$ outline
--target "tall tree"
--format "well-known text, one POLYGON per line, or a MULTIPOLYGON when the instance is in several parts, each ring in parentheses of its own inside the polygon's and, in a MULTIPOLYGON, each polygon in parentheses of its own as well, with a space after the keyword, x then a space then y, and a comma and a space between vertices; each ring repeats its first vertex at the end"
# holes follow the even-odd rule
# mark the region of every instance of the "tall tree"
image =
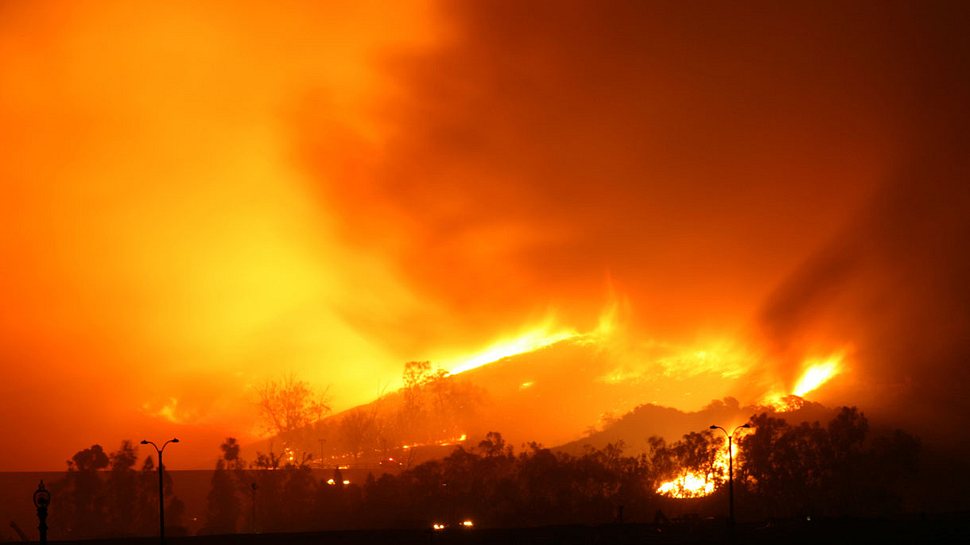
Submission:
POLYGON ((260 415, 268 431, 280 435, 309 426, 331 411, 326 401, 326 391, 318 392, 306 382, 298 379, 292 374, 288 374, 277 380, 267 380, 257 391, 260 415))
POLYGON ((138 496, 138 477, 134 467, 137 461, 137 450, 131 440, 124 440, 118 450, 109 455, 110 470, 107 485, 107 522, 111 535, 124 536, 137 535, 136 517, 138 496))
POLYGON ((230 534, 236 531, 241 512, 241 507, 238 495, 238 487, 234 480, 230 470, 235 468, 239 458, 239 446, 235 438, 229 437, 220 447, 223 456, 218 459, 210 483, 210 489, 207 498, 206 522, 201 532, 209 534, 230 534))
POLYGON ((338 428, 345 451, 351 454, 356 461, 366 450, 373 450, 376 445, 377 419, 374 411, 361 408, 355 408, 342 417, 338 428))
POLYGON ((104 489, 99 471, 107 467, 111 461, 100 445, 95 444, 89 448, 77 452, 68 463, 68 473, 67 477, 68 487, 67 501, 71 515, 69 526, 69 534, 78 537, 92 537, 106 535, 104 489))

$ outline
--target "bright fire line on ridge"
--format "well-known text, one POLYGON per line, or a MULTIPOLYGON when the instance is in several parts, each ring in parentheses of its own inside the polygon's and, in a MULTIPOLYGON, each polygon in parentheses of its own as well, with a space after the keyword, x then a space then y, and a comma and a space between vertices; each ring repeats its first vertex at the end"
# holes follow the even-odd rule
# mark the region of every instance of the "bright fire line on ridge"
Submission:
POLYGON ((555 322, 551 318, 517 336, 498 341, 475 355, 453 359, 455 363, 442 365, 446 369, 450 367, 449 375, 454 375, 492 363, 515 355, 533 352, 565 340, 573 339, 594 342, 610 334, 615 330, 618 308, 617 303, 611 303, 600 315, 595 329, 583 334, 571 328, 555 328, 555 322))
POLYGON ((535 351, 561 341, 581 336, 573 330, 549 331, 545 328, 538 328, 513 339, 498 342, 481 352, 465 360, 461 363, 451 368, 449 374, 454 375, 515 355, 535 351))

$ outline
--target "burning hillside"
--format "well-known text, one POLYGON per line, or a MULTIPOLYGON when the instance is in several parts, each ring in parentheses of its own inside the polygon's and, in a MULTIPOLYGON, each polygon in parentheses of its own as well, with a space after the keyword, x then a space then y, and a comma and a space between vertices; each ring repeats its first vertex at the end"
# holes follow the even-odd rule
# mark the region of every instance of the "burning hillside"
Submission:
MULTIPOLYGON (((634 343, 613 304, 603 314, 594 330, 585 333, 558 327, 550 320, 452 364, 450 372, 427 362, 412 362, 404 366, 403 387, 368 404, 345 411, 279 439, 281 443, 296 451, 326 456, 321 463, 372 463, 390 458, 411 459, 416 448, 478 442, 488 431, 499 430, 512 444, 537 443, 556 446, 593 436, 618 424, 617 417, 645 404, 695 412, 710 399, 729 395, 748 382, 755 365, 746 361, 753 352, 733 349, 734 343, 706 343, 701 350, 653 342, 634 343)), ((766 388, 754 399, 744 400, 778 412, 800 410, 806 403, 804 396, 814 395, 850 367, 842 351, 831 357, 804 360, 802 375, 788 385, 778 383, 766 388)), ((639 439, 629 443, 637 451, 648 434, 673 439, 688 431, 705 428, 710 423, 675 419, 669 424, 657 423, 639 430, 639 439)), ((745 415, 735 400, 706 406, 699 415, 717 409, 724 413, 716 421, 740 423, 745 415)))

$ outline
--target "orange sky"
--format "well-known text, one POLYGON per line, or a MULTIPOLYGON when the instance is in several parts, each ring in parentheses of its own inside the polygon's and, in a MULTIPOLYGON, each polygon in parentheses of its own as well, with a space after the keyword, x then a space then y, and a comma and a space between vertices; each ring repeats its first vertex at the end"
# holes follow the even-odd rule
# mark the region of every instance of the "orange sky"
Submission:
MULTIPOLYGON (((405 360, 455 358, 548 319, 563 327, 590 330, 615 291, 629 304, 628 332, 638 340, 700 345, 712 339, 753 337, 766 319, 769 351, 792 337, 773 328, 772 309, 784 307, 801 273, 866 218, 909 155, 925 73, 950 73, 948 60, 922 38, 939 35, 936 16, 909 22, 909 11, 834 4, 802 9, 760 4, 714 4, 704 13, 667 3, 433 5, 427 2, 119 3, 0 2, 0 369, 0 420, 9 448, 0 449, 0 470, 54 468, 89 444, 181 434, 183 456, 170 459, 173 468, 205 465, 224 435, 251 437, 254 427, 251 386, 290 370, 331 392, 334 408, 347 408, 395 385, 405 360)), ((825 331, 823 345, 838 347, 869 336, 825 331)), ((826 329, 799 317, 804 332, 826 329)))

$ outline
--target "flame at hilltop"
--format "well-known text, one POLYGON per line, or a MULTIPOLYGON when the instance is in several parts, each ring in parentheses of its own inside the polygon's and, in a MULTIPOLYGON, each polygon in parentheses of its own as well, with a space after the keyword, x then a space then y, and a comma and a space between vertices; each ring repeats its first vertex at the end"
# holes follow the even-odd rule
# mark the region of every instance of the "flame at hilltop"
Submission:
POLYGON ((516 355, 533 352, 566 340, 575 340, 585 343, 597 344, 608 340, 609 336, 615 332, 619 305, 614 301, 609 304, 600 315, 595 329, 581 333, 572 328, 557 326, 555 318, 551 315, 538 325, 527 329, 517 335, 502 339, 493 343, 485 349, 472 355, 443 360, 441 367, 450 369, 449 374, 454 375, 516 355))
POLYGON ((796 384, 792 392, 795 395, 802 396, 819 388, 831 379, 841 371, 841 363, 842 357, 840 356, 818 363, 810 364, 796 384))
POLYGON ((816 358, 806 359, 802 366, 803 370, 793 386, 784 393, 778 393, 778 389, 764 398, 764 403, 770 406, 779 412, 785 412, 797 409, 802 403, 801 399, 808 394, 818 390, 838 375, 846 370, 846 366, 844 362, 845 356, 844 351, 823 359, 816 358))
POLYGON ((455 375, 511 356, 535 351, 567 339, 573 339, 581 335, 572 329, 553 329, 547 324, 530 330, 513 338, 498 341, 481 352, 471 356, 460 358, 460 362, 450 366, 447 360, 443 365, 450 369, 449 374, 455 375))

